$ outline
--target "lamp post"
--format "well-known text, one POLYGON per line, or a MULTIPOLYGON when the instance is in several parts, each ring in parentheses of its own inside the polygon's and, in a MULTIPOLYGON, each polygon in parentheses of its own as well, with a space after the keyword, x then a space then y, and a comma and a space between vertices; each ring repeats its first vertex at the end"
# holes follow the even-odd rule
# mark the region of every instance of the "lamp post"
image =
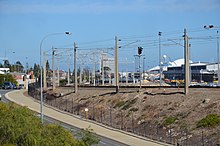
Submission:
MULTIPOLYGON (((217 39, 216 37, 217 41, 217 67, 218 65, 217 69, 218 81, 218 86, 220 86, 220 70, 219 57, 219 32, 217 29, 217 39)), ((206 29, 219 28, 220 28, 220 26, 209 25, 205 25, 204 28, 206 29)))
POLYGON ((41 121, 43 124, 43 96, 42 81, 42 46, 43 42, 47 37, 55 35, 61 35, 62 34, 71 35, 71 33, 70 32, 66 32, 64 33, 52 33, 48 34, 42 38, 44 39, 41 40, 40 47, 40 107, 41 121))

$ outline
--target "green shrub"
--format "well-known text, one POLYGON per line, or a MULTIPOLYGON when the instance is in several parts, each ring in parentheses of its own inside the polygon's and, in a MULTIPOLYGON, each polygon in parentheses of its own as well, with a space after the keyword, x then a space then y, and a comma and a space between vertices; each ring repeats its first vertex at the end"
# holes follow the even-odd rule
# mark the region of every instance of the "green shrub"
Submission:
POLYGON ((0 102, 0 145, 17 146, 59 146, 63 145, 68 146, 90 146, 99 142, 98 136, 94 135, 92 129, 81 130, 82 135, 80 139, 75 139, 70 132, 59 125, 53 124, 42 124, 40 119, 35 113, 31 111, 26 107, 22 107, 13 103, 8 104, 0 102))
POLYGON ((117 107, 119 108, 122 107, 125 103, 125 101, 121 100, 122 101, 118 101, 115 105, 114 108, 118 108, 117 107))
POLYGON ((125 103, 125 104, 122 109, 122 110, 126 110, 130 108, 132 105, 136 103, 137 99, 136 97, 135 99, 131 100, 127 100, 125 103))
POLYGON ((65 86, 67 83, 68 82, 67 79, 61 79, 60 82, 60 86, 65 86))
POLYGON ((136 108, 132 108, 128 111, 135 112, 139 110, 140 109, 136 108))
POLYGON ((219 124, 220 124, 220 119, 219 115, 215 114, 211 114, 207 115, 204 119, 203 117, 200 121, 197 122, 197 128, 202 127, 214 127, 219 124))
POLYGON ((17 82, 15 78, 15 77, 10 74, 0 74, 0 85, 1 85, 5 82, 11 82, 15 84, 17 84, 17 82))
POLYGON ((163 123, 164 126, 167 126, 173 124, 177 119, 174 117, 166 117, 163 123))

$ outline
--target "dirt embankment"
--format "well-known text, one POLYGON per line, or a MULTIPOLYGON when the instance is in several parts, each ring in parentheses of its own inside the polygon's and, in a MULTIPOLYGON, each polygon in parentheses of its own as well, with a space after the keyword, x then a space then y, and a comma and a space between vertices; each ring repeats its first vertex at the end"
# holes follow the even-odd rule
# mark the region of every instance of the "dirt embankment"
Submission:
POLYGON ((215 114, 220 115, 220 89, 198 88, 190 88, 190 92, 186 97, 183 93, 183 89, 179 88, 151 88, 141 89, 140 93, 137 89, 120 89, 120 92, 116 94, 114 89, 100 89, 80 88, 77 94, 73 93, 71 88, 60 88, 55 91, 57 93, 47 92, 51 95, 57 95, 55 96, 48 96, 48 103, 59 108, 82 116, 110 126, 145 136, 163 141, 170 142, 178 141, 183 144, 200 145, 204 143, 208 145, 213 145, 217 143, 220 138, 220 125, 202 128, 197 125, 198 121, 210 114, 215 114), (88 113, 83 110, 86 108, 90 109, 88 113))

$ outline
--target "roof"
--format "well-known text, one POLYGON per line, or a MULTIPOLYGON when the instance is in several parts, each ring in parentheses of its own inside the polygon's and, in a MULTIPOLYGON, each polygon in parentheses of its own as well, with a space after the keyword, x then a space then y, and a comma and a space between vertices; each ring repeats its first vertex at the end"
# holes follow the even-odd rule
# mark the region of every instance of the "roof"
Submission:
MULTIPOLYGON (((180 67, 184 64, 186 63, 184 61, 186 60, 182 58, 183 59, 178 59, 172 62, 169 62, 170 66, 169 64, 168 67, 180 67)), ((193 63, 191 60, 188 62, 192 64, 193 63)))
POLYGON ((205 66, 209 63, 203 62, 194 62, 196 63, 191 63, 190 66, 205 66))
MULTIPOLYGON (((167 67, 181 67, 184 63, 184 59, 182 58, 183 59, 178 59, 172 62, 170 61, 162 66, 163 70, 167 70, 167 67)), ((159 70, 159 66, 156 66, 150 69, 148 70, 150 71, 154 71, 159 70)), ((190 60, 189 62, 192 64, 193 62, 190 60)))

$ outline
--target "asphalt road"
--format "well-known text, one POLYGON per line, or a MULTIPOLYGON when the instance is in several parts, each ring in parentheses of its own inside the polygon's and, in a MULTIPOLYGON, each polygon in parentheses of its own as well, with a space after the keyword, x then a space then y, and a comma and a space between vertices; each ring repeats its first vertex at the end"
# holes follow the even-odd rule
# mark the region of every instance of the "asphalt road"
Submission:
MULTIPOLYGON (((47 123, 58 123, 63 127, 71 131, 74 136, 75 134, 80 132, 81 129, 77 127, 75 127, 71 125, 64 123, 49 117, 45 115, 44 116, 44 121, 47 123)), ((100 142, 95 146, 127 146, 127 145, 117 141, 110 139, 109 138, 98 135, 99 139, 100 137, 100 142)), ((6 103, 10 101, 9 100, 5 98, 4 94, 5 95, 8 91, 9 92, 13 90, 4 90, 0 89, 0 91, 1 101, 6 103)))
POLYGON ((8 92, 13 91, 11 90, 4 90, 0 89, 0 93, 1 101, 4 102, 8 102, 10 101, 6 99, 4 95, 8 92))

